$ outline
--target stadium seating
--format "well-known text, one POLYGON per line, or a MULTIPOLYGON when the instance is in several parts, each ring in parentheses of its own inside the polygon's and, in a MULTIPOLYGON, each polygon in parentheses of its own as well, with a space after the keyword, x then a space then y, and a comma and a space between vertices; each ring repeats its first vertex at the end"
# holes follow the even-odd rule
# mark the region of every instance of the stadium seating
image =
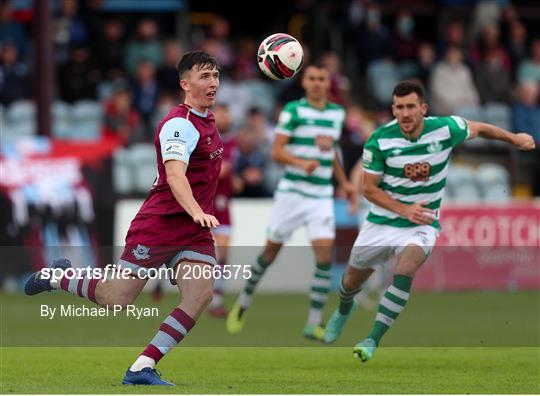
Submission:
POLYGON ((115 152, 113 156, 113 187, 115 192, 119 194, 127 194, 131 193, 134 189, 133 184, 133 179, 131 165, 129 159, 129 153, 127 149, 120 149, 115 152))
POLYGON ((4 136, 8 138, 31 136, 36 134, 36 106, 34 102, 28 101, 18 101, 11 104, 7 110, 7 121, 4 133, 4 136))
POLYGON ((400 72, 395 63, 387 59, 382 59, 370 63, 367 70, 367 77, 369 86, 372 94, 376 101, 381 105, 391 105, 393 88, 400 82, 400 72))
POLYGON ((152 144, 141 143, 131 146, 129 152, 129 161, 133 170, 133 185, 135 192, 144 194, 149 191, 156 177, 156 158, 155 149, 152 144))
POLYGON ((473 169, 469 166, 457 164, 449 167, 447 178, 448 191, 450 195, 449 198, 455 202, 471 202, 480 201, 482 194, 482 192, 479 186, 473 169))
POLYGON ((52 106, 52 136, 59 139, 64 139, 69 136, 71 130, 74 126, 71 124, 71 108, 69 104, 59 101, 55 101, 52 106))
POLYGON ((72 124, 74 125, 67 137, 68 138, 76 140, 98 140, 101 134, 102 118, 102 108, 99 102, 83 100, 77 102, 73 105, 72 116, 72 124))
POLYGON ((511 194, 510 175, 506 168, 497 164, 484 164, 479 166, 476 172, 476 176, 477 182, 482 192, 483 201, 496 202, 508 202, 512 199, 511 194))

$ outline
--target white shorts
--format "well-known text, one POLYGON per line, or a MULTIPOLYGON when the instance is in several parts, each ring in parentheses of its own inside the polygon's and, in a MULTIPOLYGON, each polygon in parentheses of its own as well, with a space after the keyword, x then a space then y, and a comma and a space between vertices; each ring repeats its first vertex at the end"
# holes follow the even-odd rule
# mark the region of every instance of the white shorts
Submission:
POLYGON ((381 225, 366 221, 363 225, 359 234, 355 241, 349 260, 349 265, 360 269, 373 267, 386 262, 395 255, 399 254, 408 245, 414 244, 419 246, 424 250, 426 257, 430 255, 438 237, 439 231, 433 227, 425 225, 406 228, 401 228, 384 225, 381 225))
POLYGON ((283 192, 277 192, 274 198, 274 202, 267 231, 267 238, 271 241, 277 243, 285 243, 291 236, 295 230, 304 225, 307 227, 308 236, 311 241, 319 239, 335 239, 335 225, 334 204, 333 199, 318 199, 305 197, 295 193, 283 192))

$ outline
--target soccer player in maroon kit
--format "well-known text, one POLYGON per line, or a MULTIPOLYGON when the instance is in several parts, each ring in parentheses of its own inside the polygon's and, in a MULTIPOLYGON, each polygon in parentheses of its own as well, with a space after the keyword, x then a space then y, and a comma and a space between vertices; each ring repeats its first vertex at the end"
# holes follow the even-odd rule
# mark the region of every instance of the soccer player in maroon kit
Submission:
MULTIPOLYGON (((161 379, 154 367, 156 363, 185 337, 212 299, 213 278, 195 277, 193 268, 197 266, 216 265, 214 242, 210 229, 220 225, 214 214, 214 203, 223 150, 223 143, 216 127, 213 113, 208 109, 214 105, 219 83, 219 65, 215 59, 203 51, 196 51, 185 54, 177 64, 181 88, 185 93, 185 102, 173 108, 158 126, 154 141, 157 156, 158 176, 147 198, 132 222, 126 238, 126 247, 118 263, 123 268, 130 268, 138 274, 150 268, 156 268, 164 264, 172 268, 180 268, 175 279, 171 281, 176 283, 182 296, 181 302, 163 322, 154 338, 134 363, 127 370, 122 383, 133 385, 174 385, 161 379), (188 278, 184 276, 188 270, 193 275, 188 278)), ((147 279, 137 277, 109 279, 105 282, 90 277, 69 279, 64 275, 60 280, 51 280, 37 272, 28 280, 25 290, 27 294, 32 295, 45 291, 61 289, 86 298, 102 306, 131 305, 147 283, 147 279)), ((67 269, 72 265, 66 258, 53 262, 53 267, 67 269)))
MULTIPOLYGON (((237 149, 235 140, 231 133, 232 120, 228 106, 222 103, 218 103, 213 109, 215 116, 217 127, 223 140, 224 148, 221 170, 218 183, 215 201, 215 216, 221 225, 212 231, 217 247, 217 252, 218 264, 222 270, 227 263, 228 259, 228 251, 232 224, 232 220, 230 208, 230 202, 233 195, 234 162, 237 149)), ((216 277, 214 284, 213 299, 208 308, 209 315, 218 318, 224 318, 228 315, 228 311, 224 305, 223 294, 224 284, 225 280, 221 277, 216 277)))

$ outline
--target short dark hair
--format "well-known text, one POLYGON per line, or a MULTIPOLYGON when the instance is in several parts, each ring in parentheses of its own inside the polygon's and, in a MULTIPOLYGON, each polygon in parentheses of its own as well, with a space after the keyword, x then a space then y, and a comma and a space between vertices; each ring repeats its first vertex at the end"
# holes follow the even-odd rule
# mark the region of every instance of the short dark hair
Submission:
POLYGON ((405 80, 396 85, 393 91, 392 96, 393 98, 394 96, 401 97, 406 96, 412 93, 416 93, 420 100, 423 100, 424 96, 424 89, 421 83, 415 81, 409 80, 405 80))
POLYGON ((205 69, 211 69, 215 68, 220 69, 219 62, 213 57, 205 51, 194 51, 185 53, 177 63, 176 68, 179 74, 179 78, 182 79, 185 72, 192 70, 195 65, 198 70, 205 69))

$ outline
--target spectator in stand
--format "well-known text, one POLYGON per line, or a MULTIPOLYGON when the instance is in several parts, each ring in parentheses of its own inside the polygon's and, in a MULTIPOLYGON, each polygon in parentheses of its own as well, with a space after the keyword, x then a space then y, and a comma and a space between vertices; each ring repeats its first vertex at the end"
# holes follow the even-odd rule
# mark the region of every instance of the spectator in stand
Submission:
POLYGON ((367 6, 366 13, 366 20, 364 28, 356 35, 355 40, 357 47, 358 63, 363 70, 370 63, 375 60, 389 56, 392 52, 392 44, 388 29, 382 23, 380 6, 376 3, 371 3, 367 6))
POLYGON ((248 112, 251 106, 251 97, 249 88, 245 82, 245 78, 244 71, 241 64, 236 64, 231 72, 230 79, 225 76, 221 79, 217 100, 222 103, 231 104, 230 110, 233 121, 233 129, 240 128, 245 123, 248 112))
POLYGON ((526 60, 521 63, 519 67, 518 74, 518 82, 521 83, 527 81, 533 81, 540 85, 540 38, 537 38, 532 41, 530 49, 530 57, 526 60))
POLYGON ((266 188, 264 184, 264 172, 268 161, 267 156, 258 146, 258 139, 255 133, 247 128, 243 128, 237 133, 236 138, 239 155, 235 167, 236 172, 239 177, 242 188, 239 195, 243 197, 268 197, 272 195, 266 188))
POLYGON ((518 132, 521 131, 530 133, 539 146, 540 142, 540 107, 538 103, 539 95, 539 86, 534 82, 530 81, 521 83, 518 89, 518 99, 513 108, 513 130, 518 132))
POLYGON ((250 130, 255 135, 256 141, 257 146, 269 156, 270 156, 271 148, 274 136, 274 127, 269 125, 269 123, 262 111, 254 107, 248 111, 248 115, 246 121, 246 128, 250 130))
POLYGON ((101 79, 101 74, 98 67, 91 58, 89 49, 86 47, 73 47, 70 51, 70 58, 66 64, 58 68, 58 74, 57 79, 59 83, 60 93, 62 100, 71 103, 79 100, 86 99, 94 100, 96 97, 96 88, 98 83, 101 79))
POLYGON ((510 22, 508 36, 507 46, 512 65, 512 81, 515 81, 516 75, 517 70, 520 63, 526 58, 527 54, 527 32, 525 26, 518 20, 510 22))
POLYGON ((344 133, 341 134, 340 144, 343 156, 343 166, 346 173, 348 174, 361 155, 364 143, 371 135, 375 129, 375 125, 363 108, 358 104, 352 104, 347 106, 344 127, 344 133))
POLYGON ((159 95, 159 90, 156 78, 156 71, 153 63, 149 60, 142 59, 137 65, 135 78, 132 83, 133 99, 133 106, 138 111, 142 118, 145 131, 145 135, 150 142, 153 132, 151 130, 151 118, 153 113, 156 108, 159 95))
POLYGON ((183 99, 180 100, 178 99, 179 95, 177 94, 174 95, 170 93, 160 91, 156 108, 151 118, 150 131, 155 131, 158 126, 159 122, 169 113, 172 108, 177 105, 183 101, 183 99))
POLYGON ((401 9, 398 13, 395 23, 395 29, 392 35, 393 51, 396 62, 413 62, 416 58, 417 55, 419 42, 414 32, 415 22, 412 13, 407 9, 401 9))
POLYGON ((125 62, 125 68, 130 76, 134 76, 139 64, 143 59, 149 62, 157 69, 162 63, 162 44, 158 37, 158 28, 156 23, 153 19, 147 18, 143 18, 137 26, 136 38, 129 43, 127 48, 125 62))
MULTIPOLYGON (((230 24, 228 20, 219 16, 210 27, 208 42, 213 43, 207 47, 211 50, 210 54, 217 58, 221 66, 224 70, 228 70, 235 65, 235 55, 231 47, 229 35, 230 35, 230 24)), ((207 45, 203 44, 203 48, 207 45)))
POLYGON ((359 153, 361 154, 361 150, 358 149, 358 147, 362 148, 365 141, 369 138, 376 128, 376 126, 368 113, 365 112, 361 105, 357 104, 351 104, 346 109, 346 114, 344 126, 344 135, 349 135, 351 142, 355 144, 359 153))
POLYGON ((322 64, 327 68, 330 73, 331 82, 330 91, 330 101, 344 106, 350 99, 351 84, 350 80, 343 72, 341 58, 334 52, 325 52, 321 59, 322 64))
POLYGON ((19 100, 28 99, 30 95, 30 78, 28 64, 19 60, 18 49, 15 43, 6 41, 1 48, 0 67, 0 103, 5 106, 9 106, 14 101, 19 100))
POLYGON ((506 74, 509 74, 511 70, 511 64, 510 57, 507 51, 501 43, 500 38, 500 31, 497 25, 489 24, 483 28, 481 37, 471 51, 471 60, 473 65, 476 66, 489 54, 490 59, 498 59, 498 62, 506 74))
POLYGON ((136 110, 132 106, 132 95, 127 83, 121 80, 113 82, 113 92, 112 96, 104 105, 104 116, 103 135, 109 137, 114 136, 118 138, 123 145, 129 145, 130 143, 143 140, 143 130, 140 117, 136 110))
POLYGON ((117 18, 112 18, 105 22, 103 30, 103 37, 95 43, 94 51, 97 60, 100 64, 103 78, 108 81, 113 81, 121 78, 125 78, 123 64, 125 57, 125 44, 124 40, 125 28, 121 20, 117 18))
POLYGON ((510 59, 505 49, 499 44, 498 37, 498 30, 494 25, 489 25, 484 28, 482 39, 477 47, 473 51, 474 69, 475 79, 479 94, 483 104, 496 102, 501 103, 510 104, 512 97, 512 90, 510 68, 510 59))
POLYGON ((430 89, 433 113, 441 116, 455 114, 458 109, 468 107, 479 107, 479 96, 475 86, 470 68, 463 61, 463 56, 461 50, 456 47, 450 47, 447 50, 444 60, 436 64, 432 73, 430 83, 430 89))
POLYGON ((179 80, 178 72, 176 68, 177 62, 181 58, 183 51, 180 43, 176 41, 170 40, 165 42, 163 49, 164 53, 163 57, 164 61, 162 65, 157 72, 157 81, 160 92, 177 98, 178 102, 181 101, 179 89, 178 90, 179 80))
POLYGON ((449 23, 444 31, 444 37, 437 46, 437 59, 441 60, 444 58, 447 52, 448 48, 453 47, 460 49, 467 62, 468 50, 467 44, 465 40, 465 33, 462 21, 454 20, 449 23))
MULTIPOLYGON (((432 45, 426 42, 422 42, 418 47, 417 58, 415 66, 415 76, 424 86, 428 85, 435 61, 435 52, 432 45)), ((404 79, 406 76, 403 76, 404 79)), ((408 77, 412 78, 413 76, 408 77)))
POLYGON ((9 42, 16 46, 20 58, 25 58, 27 51, 27 42, 25 30, 21 24, 13 20, 13 11, 11 5, 12 1, 8 0, 0 2, 0 46, 7 42, 9 42))
POLYGON ((61 0, 60 5, 59 12, 54 21, 54 31, 53 35, 54 49, 54 57, 57 64, 63 64, 69 61, 69 48, 86 45, 89 39, 88 32, 84 22, 79 15, 79 5, 77 0, 61 0))

